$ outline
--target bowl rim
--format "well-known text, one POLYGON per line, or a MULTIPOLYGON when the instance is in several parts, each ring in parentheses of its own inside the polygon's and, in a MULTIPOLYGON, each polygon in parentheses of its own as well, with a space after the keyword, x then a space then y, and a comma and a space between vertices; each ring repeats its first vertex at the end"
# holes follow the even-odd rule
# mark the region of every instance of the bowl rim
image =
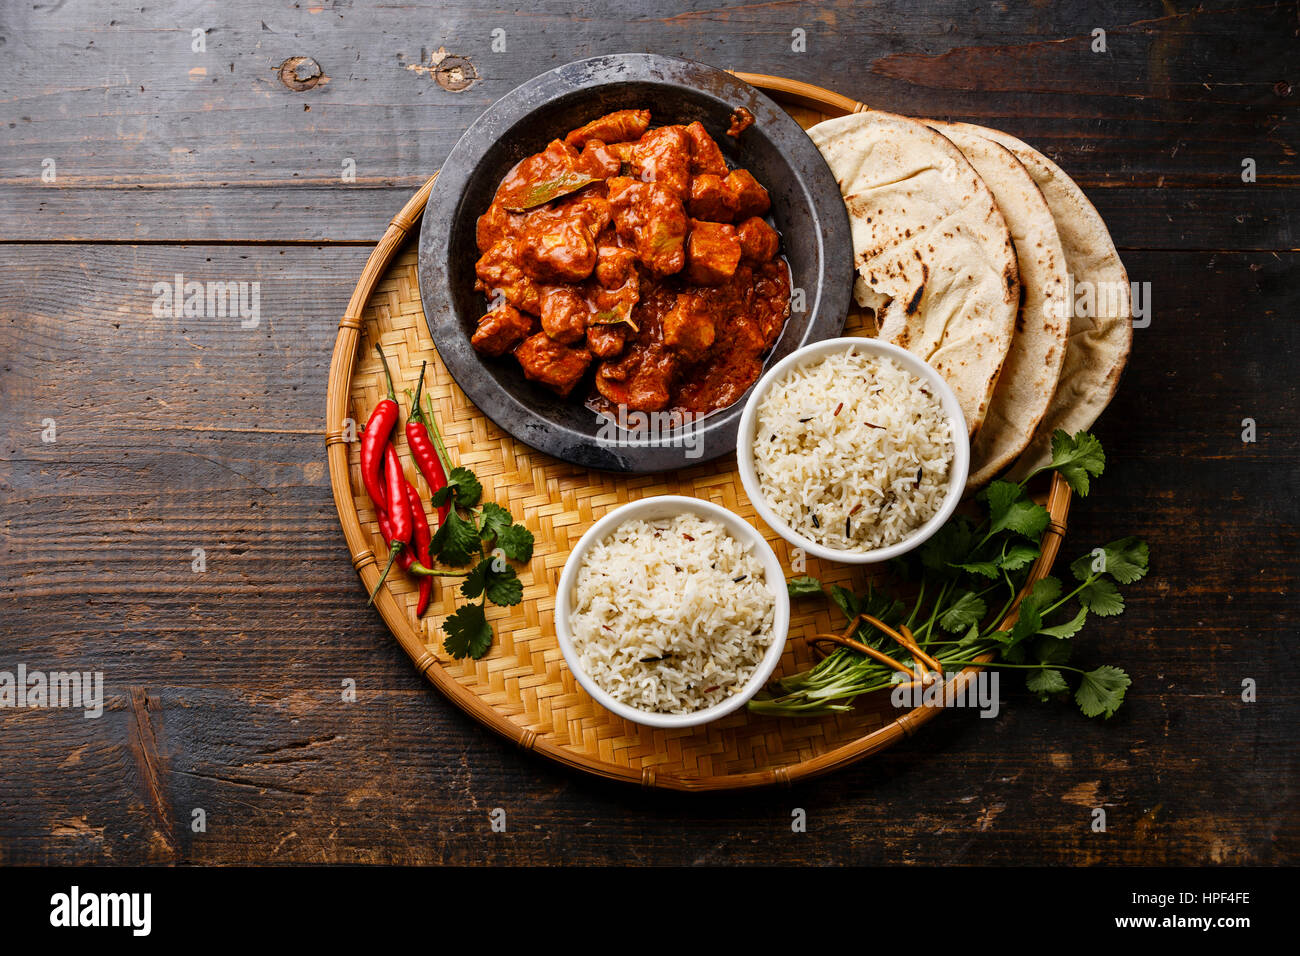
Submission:
MULTIPOLYGON (((700 464, 732 452, 745 397, 700 419, 694 435, 680 436, 675 428, 655 442, 642 442, 621 431, 606 439, 597 425, 595 434, 534 410, 532 403, 485 371, 483 357, 473 353, 456 307, 451 284, 451 227, 465 212, 465 194, 481 162, 530 116, 551 103, 605 87, 640 84, 680 88, 719 103, 749 108, 790 166, 801 197, 798 207, 810 209, 814 227, 798 239, 816 250, 816 268, 804 278, 807 318, 801 334, 789 341, 794 350, 805 343, 841 333, 852 297, 851 225, 837 183, 815 144, 792 116, 765 93, 731 73, 706 63, 667 55, 643 52, 601 55, 569 62, 533 77, 495 100, 470 124, 450 152, 432 188, 419 231, 417 271, 424 319, 452 378, 476 406, 500 428, 531 447, 583 467, 616 472, 648 474, 700 464)), ((781 351, 788 324, 773 348, 781 351)))
POLYGON ((784 540, 818 558, 848 564, 874 564, 887 561, 910 552, 932 537, 953 514, 961 501, 969 474, 970 455, 968 430, 955 392, 935 369, 922 358, 898 346, 867 337, 843 336, 803 346, 768 369, 755 385, 745 405, 737 436, 736 458, 742 485, 759 516, 784 540), (867 551, 849 551, 834 549, 813 541, 792 528, 774 513, 761 490, 753 460, 753 451, 758 407, 772 383, 791 369, 851 347, 857 347, 873 354, 892 358, 934 387, 952 427, 953 459, 944 503, 935 514, 901 541, 867 551))
POLYGON ((681 495, 657 495, 626 503, 612 510, 591 525, 572 548, 560 574, 555 598, 554 621, 556 635, 567 666, 581 687, 599 704, 618 716, 638 724, 660 728, 690 728, 709 723, 741 708, 765 686, 783 656, 790 624, 790 599, 785 583, 785 572, 775 552, 757 528, 734 512, 704 499, 681 495), (754 672, 737 693, 714 705, 688 714, 669 714, 644 711, 617 701, 599 686, 581 666, 571 639, 571 597, 584 556, 592 546, 624 522, 648 512, 663 515, 691 512, 719 521, 736 538, 749 545, 763 564, 767 582, 775 598, 772 641, 754 672))

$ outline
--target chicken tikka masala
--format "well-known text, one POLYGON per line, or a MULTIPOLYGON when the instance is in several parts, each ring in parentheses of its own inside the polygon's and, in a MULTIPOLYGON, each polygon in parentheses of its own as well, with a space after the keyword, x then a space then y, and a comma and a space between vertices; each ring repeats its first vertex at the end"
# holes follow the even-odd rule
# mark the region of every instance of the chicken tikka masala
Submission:
MULTIPOLYGON (((733 404, 759 376, 763 357, 779 336, 789 312, 790 280, 777 231, 762 218, 771 205, 767 191, 746 169, 729 169, 719 146, 700 123, 651 127, 651 111, 628 109, 597 118, 518 163, 503 179, 488 210, 477 222, 476 287, 489 297, 489 308, 472 336, 472 347, 489 357, 513 354, 527 378, 568 396, 594 364, 593 408, 607 412, 618 406, 637 411, 680 410, 700 415, 733 404)), ((728 135, 738 136, 753 118, 738 110, 728 135)))

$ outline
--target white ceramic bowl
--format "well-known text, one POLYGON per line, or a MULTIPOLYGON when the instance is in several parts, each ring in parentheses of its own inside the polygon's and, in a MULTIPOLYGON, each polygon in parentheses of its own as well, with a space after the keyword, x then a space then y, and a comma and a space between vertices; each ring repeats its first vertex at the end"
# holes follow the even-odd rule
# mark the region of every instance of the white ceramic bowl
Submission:
POLYGON ((554 617, 558 641, 568 666, 583 689, 604 707, 619 716, 639 724, 665 728, 682 728, 702 725, 737 710, 756 694, 769 679, 783 653, 789 627, 790 603, 783 569, 770 545, 753 526, 730 511, 709 502, 685 496, 658 496, 631 502, 613 510, 591 526, 571 551, 560 576, 554 617), (766 582, 774 594, 773 639, 759 665, 741 690, 734 695, 710 707, 687 714, 667 714, 640 710, 617 701, 602 689, 583 670, 572 642, 571 616, 578 572, 589 549, 629 519, 655 520, 682 514, 691 513, 719 522, 735 539, 748 546, 763 565, 766 582))
POLYGON ((947 521, 958 505, 968 477, 970 453, 968 435, 963 414, 954 391, 928 363, 902 348, 870 338, 844 337, 811 344, 797 350, 770 368, 762 377, 750 395, 740 420, 736 450, 739 474, 746 492, 758 513, 768 525, 789 543, 818 558, 852 564, 867 564, 887 561, 906 553, 921 545, 947 521), (799 366, 820 360, 834 353, 846 351, 851 346, 861 353, 892 358, 905 369, 929 384, 940 400, 944 411, 952 425, 953 458, 949 481, 942 506, 928 521, 900 542, 868 551, 848 551, 829 548, 811 540, 793 529, 776 515, 762 494, 753 459, 758 407, 771 384, 799 366))

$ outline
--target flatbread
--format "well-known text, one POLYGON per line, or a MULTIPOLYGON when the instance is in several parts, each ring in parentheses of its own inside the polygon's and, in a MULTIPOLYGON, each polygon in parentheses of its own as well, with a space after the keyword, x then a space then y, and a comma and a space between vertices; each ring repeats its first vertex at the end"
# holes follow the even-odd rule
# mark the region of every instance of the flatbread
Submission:
POLYGON ((849 211, 857 274, 855 299, 876 312, 879 338, 901 346, 929 362, 956 392, 970 434, 976 434, 985 420, 999 373, 1011 344, 1019 301, 1018 267, 1010 233, 990 191, 958 148, 925 124, 886 112, 867 111, 827 120, 807 130, 835 175, 849 211))
POLYGON ((1013 462, 1025 449, 1048 408, 1056 389, 1067 347, 1069 320, 1064 306, 1067 278, 1066 259, 1050 208, 1025 166, 1007 148, 985 137, 983 129, 967 124, 929 123, 953 142, 972 164, 990 190, 1009 227, 1016 251, 1021 285, 1021 299, 1010 349, 997 382, 987 417, 971 445, 971 463, 967 488, 979 488, 1013 462))
POLYGON ((1051 436, 1057 428, 1071 434, 1091 426, 1112 398, 1129 355, 1132 337, 1132 306, 1130 281, 1102 218, 1077 185, 1061 169, 1036 150, 1012 136, 996 130, 977 128, 979 133, 1006 147, 1026 166, 1051 208, 1062 244, 1070 279, 1066 299, 1071 318, 1067 349, 1056 392, 1028 447, 1010 470, 1009 477, 1018 480, 1051 460, 1051 436))

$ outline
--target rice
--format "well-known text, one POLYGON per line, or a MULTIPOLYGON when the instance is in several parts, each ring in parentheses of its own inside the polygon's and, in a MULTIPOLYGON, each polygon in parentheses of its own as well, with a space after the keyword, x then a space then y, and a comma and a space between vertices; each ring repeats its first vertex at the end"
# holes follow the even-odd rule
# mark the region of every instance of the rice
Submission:
POLYGON ((902 541, 940 510, 946 497, 954 453, 951 425, 939 399, 926 384, 891 358, 867 354, 853 348, 795 368, 769 386, 757 409, 753 455, 755 471, 763 497, 780 519, 804 537, 834 550, 864 552, 902 541))
POLYGON ((572 642, 582 670, 616 701, 640 710, 684 715, 717 704, 742 690, 773 641, 775 598, 765 580, 763 563, 718 522, 689 513, 651 521, 630 518, 589 549, 577 574, 571 622, 572 642))

